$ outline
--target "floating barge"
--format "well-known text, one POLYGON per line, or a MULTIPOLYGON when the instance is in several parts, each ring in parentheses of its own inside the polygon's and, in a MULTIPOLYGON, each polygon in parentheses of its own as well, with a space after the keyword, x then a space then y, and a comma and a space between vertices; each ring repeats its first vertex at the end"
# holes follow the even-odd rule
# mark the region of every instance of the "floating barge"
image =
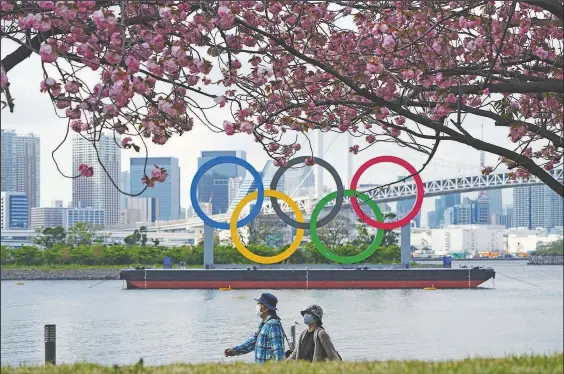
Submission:
POLYGON ((495 269, 478 267, 453 269, 449 268, 385 269, 365 267, 347 268, 268 268, 247 267, 243 268, 195 269, 127 269, 120 272, 120 278, 126 281, 127 289, 285 289, 420 289, 432 287, 439 289, 451 289, 474 288, 495 277, 495 269))

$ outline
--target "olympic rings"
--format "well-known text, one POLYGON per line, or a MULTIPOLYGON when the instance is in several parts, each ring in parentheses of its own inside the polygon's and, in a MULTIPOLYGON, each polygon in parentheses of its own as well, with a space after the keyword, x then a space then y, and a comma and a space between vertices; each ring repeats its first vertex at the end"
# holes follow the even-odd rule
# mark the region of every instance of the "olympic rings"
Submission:
POLYGON ((251 210, 248 216, 237 223, 237 227, 245 226, 260 214, 264 198, 264 186, 260 175, 254 167, 244 160, 240 158, 231 156, 220 156, 210 160, 200 167, 193 178, 190 191, 191 200, 194 211, 202 220, 206 225, 220 229, 230 229, 230 224, 223 222, 218 222, 208 217, 201 209, 197 197, 197 186, 199 181, 205 173, 214 166, 227 163, 235 164, 243 167, 251 173, 255 181, 257 188, 258 196, 256 205, 251 210))
MULTIPOLYGON (((369 247, 359 254, 352 256, 343 256, 335 254, 329 251, 321 241, 317 233, 317 217, 327 203, 335 198, 337 194, 336 192, 332 192, 319 201, 315 207, 311 215, 310 226, 310 237, 312 242, 322 255, 328 259, 340 264, 351 264, 363 261, 372 255, 380 245, 383 239, 384 234, 384 230, 378 230, 376 235, 369 247)), ((345 196, 350 197, 356 196, 358 195, 364 198, 364 200, 374 212, 378 220, 383 221, 384 219, 380 209, 377 204, 366 195, 352 190, 344 190, 345 196)))
POLYGON ((424 189, 422 180, 414 167, 406 161, 400 158, 393 156, 381 156, 372 159, 366 162, 357 170, 352 179, 350 189, 352 190, 356 190, 360 177, 369 167, 379 163, 390 162, 404 167, 414 178, 417 190, 417 196, 414 206, 408 215, 398 221, 392 222, 379 222, 368 217, 362 210, 358 204, 357 198, 353 196, 350 200, 352 208, 362 221, 373 227, 380 229, 385 229, 390 230, 409 224, 411 221, 418 213, 421 208, 423 201, 424 189))
MULTIPOLYGON (((229 225, 232 239, 235 246, 242 255, 248 259, 257 263, 264 264, 271 264, 283 261, 288 258, 297 250, 301 243, 304 235, 304 229, 300 228, 297 229, 295 239, 287 249, 281 253, 273 256, 261 256, 253 253, 244 246, 239 237, 237 230, 237 218, 246 204, 260 196, 257 190, 245 196, 237 205, 234 210, 229 225)), ((304 222, 304 217, 298 205, 287 195, 282 192, 274 190, 264 190, 264 196, 277 198, 285 201, 295 213, 298 222, 304 222)), ((258 203, 256 206, 260 206, 258 203)))
MULTIPOLYGON (((314 157, 315 163, 326 169, 335 180, 337 188, 335 205, 331 211, 322 219, 317 224, 318 227, 322 227, 329 223, 338 213, 342 205, 344 198, 344 188, 340 177, 335 169, 328 163, 324 160, 316 157, 314 157)), ((270 199, 273 208, 279 218, 287 224, 295 228, 309 229, 311 223, 301 222, 301 223, 294 220, 289 217, 282 211, 276 198, 272 197, 270 199)), ((303 162, 309 157, 303 156, 290 160, 285 167, 281 167, 275 172, 270 185, 270 190, 276 190, 279 180, 286 171, 292 166, 303 162)))
POLYGON ((310 223, 304 222, 304 217, 297 204, 288 196, 282 192, 275 190, 279 180, 287 168, 304 161, 306 157, 299 157, 288 162, 287 166, 276 171, 272 179, 270 190, 265 190, 260 173, 244 160, 236 157, 228 156, 222 156, 212 159, 200 167, 194 176, 191 186, 190 195, 193 209, 206 225, 220 229, 229 229, 235 246, 242 255, 252 261, 262 264, 271 264, 285 260, 297 250, 301 243, 306 228, 310 230, 311 240, 323 256, 337 263, 350 264, 365 260, 375 252, 383 239, 384 231, 394 229, 408 224, 418 213, 422 206, 424 191, 423 183, 415 168, 405 160, 392 156, 382 156, 374 158, 366 162, 357 170, 352 179, 350 189, 345 190, 338 174, 330 164, 319 158, 315 158, 316 163, 328 170, 334 178, 337 185, 337 191, 330 194, 319 201, 312 212, 310 223), (384 222, 381 212, 377 204, 365 194, 356 191, 360 176, 371 166, 385 162, 389 162, 397 164, 403 167, 413 176, 417 190, 417 197, 413 208, 407 216, 395 222, 384 222), (250 193, 241 200, 235 208, 229 223, 216 221, 205 215, 199 205, 197 197, 197 184, 204 174, 214 166, 225 163, 232 163, 246 168, 254 178, 257 190, 250 193), (350 197, 352 208, 362 221, 373 227, 379 229, 375 238, 369 247, 359 254, 352 256, 339 256, 329 251, 320 241, 316 230, 327 224, 336 216, 342 205, 345 196, 350 197), (286 223, 297 229, 296 236, 290 246, 282 253, 272 256, 262 256, 252 253, 242 244, 237 232, 237 228, 246 225, 260 214, 265 196, 270 197, 272 205, 277 215, 286 223), (276 199, 283 199, 295 213, 296 220, 292 219, 283 213, 276 199), (371 219, 363 212, 358 203, 358 196, 375 212, 376 220, 371 219), (249 215, 240 221, 236 221, 245 205, 256 198, 256 203, 251 209, 249 215), (318 216, 327 203, 336 199, 334 207, 324 219, 317 221, 318 216))

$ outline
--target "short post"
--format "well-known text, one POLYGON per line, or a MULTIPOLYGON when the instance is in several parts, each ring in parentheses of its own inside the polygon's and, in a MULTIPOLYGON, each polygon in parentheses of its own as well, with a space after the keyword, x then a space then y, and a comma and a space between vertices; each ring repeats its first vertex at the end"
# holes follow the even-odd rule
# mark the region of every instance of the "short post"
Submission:
POLYGON ((406 269, 410 268, 411 262, 411 244, 410 237, 411 233, 410 229, 411 229, 409 222, 408 224, 401 227, 400 232, 401 247, 400 251, 401 255, 401 261, 402 267, 406 268, 406 269))
POLYGON ((56 325, 52 324, 44 325, 45 354, 45 364, 49 363, 56 366, 56 325))
POLYGON ((296 347, 296 328, 294 323, 291 327, 291 338, 292 336, 291 344, 291 348, 293 351, 296 347))
POLYGON ((204 224, 204 233, 203 237, 204 253, 204 268, 208 269, 209 268, 213 268, 214 258, 213 260, 214 244, 214 231, 213 227, 204 224))

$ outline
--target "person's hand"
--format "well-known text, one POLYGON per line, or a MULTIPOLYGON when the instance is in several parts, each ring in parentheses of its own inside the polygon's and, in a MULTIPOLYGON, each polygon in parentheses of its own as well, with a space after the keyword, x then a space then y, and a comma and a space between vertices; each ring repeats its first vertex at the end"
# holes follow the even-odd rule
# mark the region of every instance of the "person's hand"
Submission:
POLYGON ((224 353, 226 357, 233 356, 234 354, 233 349, 229 348, 227 349, 225 349, 224 353))

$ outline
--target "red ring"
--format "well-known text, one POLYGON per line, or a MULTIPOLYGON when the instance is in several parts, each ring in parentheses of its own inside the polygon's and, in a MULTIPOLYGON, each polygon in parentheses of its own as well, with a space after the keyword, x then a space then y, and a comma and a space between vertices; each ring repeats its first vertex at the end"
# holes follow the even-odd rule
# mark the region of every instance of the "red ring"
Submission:
POLYGON ((393 156, 379 156, 365 162, 355 173, 351 181, 350 190, 356 191, 359 180, 362 174, 370 167, 379 163, 390 162, 404 167, 414 178, 417 190, 417 197, 413 208, 407 216, 397 221, 391 222, 379 222, 369 217, 364 213, 359 205, 356 197, 350 197, 351 206, 359 218, 365 223, 371 226, 379 229, 390 230, 409 224, 414 217, 418 214, 422 206, 424 195, 424 188, 422 179, 413 166, 403 159, 393 156))

